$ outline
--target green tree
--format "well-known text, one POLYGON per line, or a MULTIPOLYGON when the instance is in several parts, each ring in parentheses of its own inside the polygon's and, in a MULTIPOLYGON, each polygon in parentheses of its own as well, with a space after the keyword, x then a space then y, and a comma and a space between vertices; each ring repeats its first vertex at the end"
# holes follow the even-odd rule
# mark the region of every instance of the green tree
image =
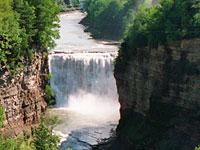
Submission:
POLYGON ((59 23, 59 18, 58 16, 60 12, 60 9, 56 2, 57 1, 51 0, 29 0, 32 7, 33 6, 35 8, 35 12, 36 18, 34 24, 34 28, 37 29, 36 34, 33 38, 36 45, 39 45, 40 49, 43 50, 49 48, 53 48, 55 45, 54 39, 55 39, 59 38, 59 34, 58 30, 59 26, 58 21, 59 23))
POLYGON ((34 37, 36 33, 36 29, 34 28, 35 18, 36 20, 35 12, 35 8, 29 4, 27 0, 14 0, 13 7, 13 9, 19 16, 18 22, 21 29, 21 35, 22 41, 21 48, 23 52, 23 56, 28 56, 28 57, 30 60, 33 56, 31 48, 32 48, 33 40, 33 35, 34 37))
POLYGON ((5 0, 0 0, 0 23, 1 21, 0 28, 0 67, 5 66, 9 69, 10 68, 15 68, 18 63, 22 58, 21 55, 22 51, 21 50, 21 46, 22 38, 20 37, 20 33, 21 31, 19 27, 19 23, 17 21, 18 19, 18 15, 13 12, 11 4, 12 4, 12 0, 8 0, 4 1, 5 0))
POLYGON ((34 140, 33 140, 35 148, 38 150, 58 150, 58 146, 57 145, 59 141, 59 137, 55 135, 53 135, 52 130, 48 129, 44 124, 45 123, 41 123, 41 125, 34 130, 34 140))
POLYGON ((18 21, 21 29, 23 29, 23 27, 26 31, 27 36, 28 34, 28 44, 30 44, 32 42, 32 38, 35 34, 36 32, 36 30, 33 26, 35 22, 36 17, 35 14, 35 8, 29 4, 27 0, 14 0, 13 9, 15 11, 20 14, 18 15, 20 16, 18 21))

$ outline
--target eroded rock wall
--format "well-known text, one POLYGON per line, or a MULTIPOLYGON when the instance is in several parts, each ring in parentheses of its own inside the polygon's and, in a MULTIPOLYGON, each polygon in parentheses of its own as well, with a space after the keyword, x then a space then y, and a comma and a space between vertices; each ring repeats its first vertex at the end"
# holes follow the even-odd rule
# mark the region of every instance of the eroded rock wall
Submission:
POLYGON ((23 69, 19 69, 17 75, 11 76, 9 72, 0 72, 0 103, 5 109, 5 113, 6 117, 5 126, 3 129, 3 133, 8 135, 14 136, 22 133, 25 129, 30 127, 34 122, 38 120, 43 112, 44 112, 47 105, 44 99, 44 90, 46 79, 46 75, 48 71, 48 61, 46 56, 42 54, 35 53, 35 57, 33 58, 32 63, 27 63, 23 69))
POLYGON ((160 46, 156 49, 145 48, 143 49, 137 49, 137 53, 128 64, 125 73, 115 72, 115 76, 119 95, 119 99, 121 106, 121 119, 117 130, 118 140, 122 145, 123 150, 135 149, 136 150, 150 150, 148 149, 157 150, 194 150, 194 147, 200 144, 200 76, 199 72, 200 68, 200 39, 195 39, 191 40, 187 40, 165 44, 164 46, 160 46))

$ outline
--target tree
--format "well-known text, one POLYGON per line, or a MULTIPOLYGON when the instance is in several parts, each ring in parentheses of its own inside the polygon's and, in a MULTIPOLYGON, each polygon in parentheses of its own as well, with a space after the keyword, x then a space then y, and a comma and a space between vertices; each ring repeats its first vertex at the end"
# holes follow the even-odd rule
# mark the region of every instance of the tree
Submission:
POLYGON ((32 52, 31 47, 33 43, 33 36, 35 36, 36 32, 36 30, 33 26, 36 18, 34 8, 33 6, 30 6, 27 0, 14 0, 13 7, 13 9, 19 16, 18 22, 21 30, 21 34, 20 37, 22 38, 22 42, 21 47, 23 54, 23 56, 29 56, 27 57, 31 60, 33 56, 32 52))
POLYGON ((13 12, 11 4, 12 4, 12 0, 8 0, 4 1, 5 0, 0 0, 0 23, 1 21, 0 28, 0 67, 5 66, 9 69, 10 68, 16 68, 14 67, 18 64, 17 63, 21 58, 21 52, 22 52, 20 47, 22 39, 20 36, 20 33, 21 31, 19 27, 19 23, 17 22, 18 18, 18 15, 13 12))
POLYGON ((40 49, 43 50, 49 48, 53 48, 55 45, 54 39, 55 39, 59 38, 59 34, 58 30, 59 26, 59 19, 58 14, 60 13, 60 9, 55 0, 29 0, 30 4, 35 8, 35 14, 36 16, 34 24, 34 28, 37 29, 35 36, 33 37, 35 45, 39 45, 40 49))
POLYGON ((38 150, 58 150, 58 146, 57 145, 59 141, 59 137, 55 135, 52 134, 52 131, 45 126, 44 123, 41 123, 39 127, 34 130, 34 140, 33 140, 35 148, 38 150))
POLYGON ((15 11, 19 14, 19 19, 18 21, 21 29, 23 29, 23 27, 26 31, 27 36, 28 34, 28 43, 29 45, 32 41, 32 38, 35 34, 36 33, 36 29, 33 26, 35 22, 36 17, 35 14, 35 8, 29 4, 27 0, 14 0, 13 9, 15 11))

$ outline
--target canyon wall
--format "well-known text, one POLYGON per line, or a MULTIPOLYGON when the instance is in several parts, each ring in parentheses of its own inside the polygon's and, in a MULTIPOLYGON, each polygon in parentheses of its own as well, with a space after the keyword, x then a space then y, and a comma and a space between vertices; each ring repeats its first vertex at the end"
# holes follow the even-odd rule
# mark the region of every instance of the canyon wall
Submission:
POLYGON ((46 75, 48 72, 48 60, 46 55, 36 53, 31 63, 27 63, 23 68, 16 70, 18 71, 17 75, 11 75, 8 71, 0 73, 0 103, 5 109, 6 120, 5 121, 5 125, 2 132, 8 136, 15 136, 23 133, 23 130, 30 129, 31 125, 40 118, 41 114, 44 112, 47 105, 44 99, 45 93, 44 89, 47 82, 46 75))
POLYGON ((194 147, 200 144, 200 77, 199 73, 200 67, 200 39, 193 39, 170 43, 160 46, 156 49, 145 48, 141 49, 137 49, 137 53, 131 60, 126 68, 126 72, 115 72, 115 77, 117 81, 117 85, 119 96, 119 101, 121 105, 121 119, 117 131, 118 143, 122 146, 121 150, 130 150, 128 149, 140 150, 194 150, 194 147))

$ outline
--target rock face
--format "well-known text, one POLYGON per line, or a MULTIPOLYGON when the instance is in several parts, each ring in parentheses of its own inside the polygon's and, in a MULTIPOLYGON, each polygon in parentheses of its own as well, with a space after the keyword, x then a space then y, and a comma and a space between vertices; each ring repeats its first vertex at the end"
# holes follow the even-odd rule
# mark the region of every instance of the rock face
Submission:
POLYGON ((48 71, 48 61, 47 57, 41 54, 35 53, 35 57, 33 59, 31 64, 27 64, 23 69, 18 69, 19 73, 15 76, 11 76, 9 72, 0 72, 0 103, 5 109, 5 113, 6 117, 5 126, 3 129, 3 133, 10 136, 14 136, 22 133, 25 128, 32 125, 41 115, 44 112, 47 105, 44 99, 44 93, 46 78, 46 74, 48 71))
POLYGON ((128 64, 125 73, 115 72, 115 76, 119 95, 119 99, 121 106, 121 119, 117 129, 118 143, 121 143, 122 150, 131 150, 129 149, 141 150, 194 150, 194 147, 200 144, 200 77, 200 39, 196 39, 192 40, 187 40, 165 44, 164 46, 160 46, 156 49, 145 48, 141 49, 137 49, 137 53, 128 64))

